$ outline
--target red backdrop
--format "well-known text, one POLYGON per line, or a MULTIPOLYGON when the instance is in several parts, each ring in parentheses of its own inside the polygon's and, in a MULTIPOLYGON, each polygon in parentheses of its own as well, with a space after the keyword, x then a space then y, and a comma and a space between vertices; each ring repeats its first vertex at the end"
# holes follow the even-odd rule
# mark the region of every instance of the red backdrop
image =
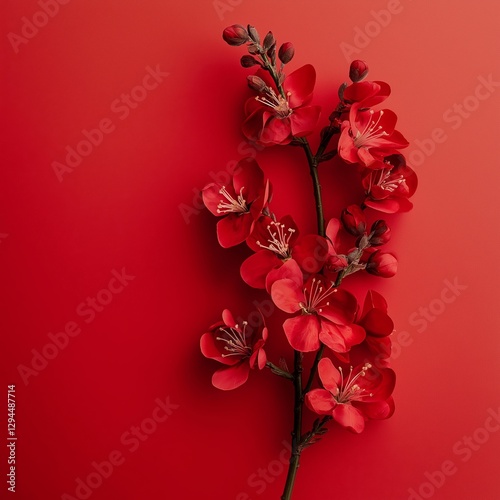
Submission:
MULTIPOLYGON (((7 384, 16 384, 16 494, 20 499, 278 499, 285 479, 283 460, 291 426, 292 395, 286 382, 267 373, 255 373, 247 385, 228 394, 215 390, 209 380, 216 365, 199 354, 199 337, 226 306, 243 315, 264 296, 250 291, 237 277, 244 249, 221 250, 215 239, 214 218, 200 207, 196 193, 213 175, 222 175, 229 164, 252 152, 239 132, 247 71, 238 66, 243 51, 223 44, 220 32, 229 24, 251 22, 263 32, 271 28, 280 41, 293 41, 297 52, 290 69, 312 62, 318 74, 315 102, 325 106, 324 118, 336 102, 336 88, 347 77, 348 59, 363 58, 371 66, 371 78, 389 81, 394 91, 387 104, 399 114, 399 128, 412 143, 408 155, 420 179, 413 212, 397 218, 391 246, 400 259, 400 270, 393 280, 371 279, 368 284, 386 295, 399 335, 393 361, 398 377, 394 418, 369 425, 361 436, 335 428, 303 455, 295 499, 499 499, 498 465, 500 437, 498 281, 498 224, 497 163, 500 81, 497 2, 424 3, 407 0, 332 2, 222 0, 187 2, 95 0, 8 0, 2 6, 2 151, 0 228, 2 376, 5 405, 1 412, 1 477, 8 473, 7 422, 7 384)), ((314 228, 314 210, 306 165, 298 150, 273 148, 256 154, 275 186, 275 211, 294 214, 306 230, 314 228)), ((326 184, 354 179, 346 168, 324 165, 321 175, 326 184)), ((331 215, 353 193, 337 192, 326 204, 331 215)), ((275 360, 283 344, 277 330, 269 350, 275 360)))

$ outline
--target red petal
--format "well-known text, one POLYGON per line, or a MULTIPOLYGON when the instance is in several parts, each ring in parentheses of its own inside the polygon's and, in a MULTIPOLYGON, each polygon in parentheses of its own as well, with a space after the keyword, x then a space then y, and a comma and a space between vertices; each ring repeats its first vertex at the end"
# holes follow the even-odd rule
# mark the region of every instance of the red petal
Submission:
POLYGON ((283 86, 286 94, 290 93, 289 100, 289 104, 292 109, 294 109, 302 105, 309 100, 314 89, 316 78, 316 73, 314 67, 310 63, 299 68, 290 74, 285 80, 283 86))
POLYGON ((337 288, 336 292, 331 294, 328 298, 330 305, 322 307, 321 316, 337 324, 349 324, 353 322, 357 309, 357 300, 351 293, 337 288))
POLYGON ((350 126, 348 122, 344 122, 342 128, 342 132, 339 139, 338 148, 339 155, 346 161, 350 163, 359 163, 358 150, 355 146, 352 138, 349 132, 350 130, 350 126))
POLYGON ((259 143, 266 145, 280 144, 283 145, 291 142, 291 124, 289 118, 280 119, 273 116, 265 126, 259 138, 259 143))
POLYGON ((374 308, 378 309, 386 313, 388 308, 387 303, 384 297, 379 293, 373 290, 368 290, 365 298, 362 315, 364 316, 368 311, 374 308))
POLYGON ((213 333, 204 333, 200 340, 200 347, 202 354, 206 357, 217 361, 225 365, 229 365, 230 366, 238 363, 240 359, 233 357, 223 357, 221 351, 217 347, 213 333))
POLYGON ((380 420, 389 418, 394 412, 394 402, 392 398, 390 398, 386 401, 380 401, 372 403, 354 403, 362 412, 367 418, 380 420))
POLYGON ((252 158, 245 158, 237 163, 233 169, 233 186, 236 195, 242 194, 247 203, 251 203, 253 201, 264 191, 265 184, 264 177, 264 173, 261 169, 256 161, 252 158))
POLYGON ((232 314, 228 309, 225 309, 222 314, 222 318, 226 326, 227 325, 229 327, 235 327, 236 325, 236 323, 232 314))
POLYGON ((246 118, 242 125, 242 132, 250 141, 254 142, 258 141, 261 133, 266 123, 270 119, 271 114, 265 110, 263 106, 261 106, 246 118))
POLYGON ((317 350, 320 346, 319 337, 319 321, 315 315, 300 315, 296 317, 288 319, 284 322, 283 327, 288 340, 293 349, 303 352, 309 352, 317 350))
POLYGON ((336 421, 341 425, 345 427, 352 432, 359 433, 363 431, 365 426, 365 420, 361 412, 356 408, 350 404, 338 404, 333 411, 333 416, 336 421))
POLYGON ((292 135, 296 137, 303 137, 313 132, 318 122, 321 111, 321 106, 305 106, 297 109, 290 115, 291 131, 292 135))
POLYGON ((240 274, 243 280, 249 285, 255 288, 265 289, 266 284, 266 277, 271 270, 282 265, 282 261, 272 252, 268 250, 261 250, 246 259, 242 264, 240 268, 240 274))
POLYGON ((323 386, 332 393, 336 393, 340 385, 341 381, 341 376, 339 370, 333 365, 332 361, 328 358, 322 358, 318 364, 318 373, 323 386))
POLYGON ((321 331, 319 335, 319 340, 334 352, 344 353, 347 352, 348 348, 346 345, 345 340, 338 328, 336 325, 325 320, 321 322, 321 331))
POLYGON ((223 368, 215 372, 212 377, 212 384, 217 388, 223 390, 232 390, 244 384, 248 379, 250 367, 248 362, 244 362, 228 368, 223 368))
POLYGON ((327 390, 321 389, 314 389, 307 393, 305 397, 305 401, 308 408, 320 415, 331 415, 333 409, 337 405, 332 395, 327 390))
POLYGON ((274 282, 271 288, 271 293, 272 299, 278 308, 288 313, 294 313, 300 310, 300 303, 305 301, 304 294, 301 286, 291 279, 281 279, 274 282))
POLYGON ((278 280, 283 279, 290 279, 294 282, 301 287, 303 286, 303 275, 297 263, 294 259, 288 259, 282 266, 277 268, 271 271, 268 275, 266 279, 266 288, 269 294, 273 284, 278 280))
POLYGON ((293 257, 304 271, 308 273, 318 273, 322 267, 328 255, 328 244, 325 238, 318 235, 306 235, 293 247, 292 254, 293 257))
POLYGON ((209 183, 202 191, 202 195, 203 203, 212 214, 218 217, 225 215, 225 214, 217 212, 219 204, 222 198, 220 193, 221 185, 214 183, 209 183))
POLYGON ((222 219, 217 224, 217 235, 219 243, 223 248, 228 248, 239 244, 246 240, 251 231, 253 223, 253 219, 247 212, 241 215, 235 214, 230 214, 222 219))
POLYGON ((394 324, 392 320, 386 313, 381 310, 377 309, 372 309, 365 315, 360 323, 367 332, 371 335, 379 337, 384 337, 390 335, 394 330, 394 324))

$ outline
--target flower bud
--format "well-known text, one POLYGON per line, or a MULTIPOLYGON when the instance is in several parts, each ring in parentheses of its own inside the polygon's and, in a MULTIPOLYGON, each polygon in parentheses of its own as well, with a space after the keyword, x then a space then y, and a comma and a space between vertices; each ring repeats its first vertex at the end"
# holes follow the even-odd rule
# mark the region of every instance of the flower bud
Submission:
POLYGON ((259 77, 254 75, 250 75, 247 77, 247 81, 248 85, 251 89, 256 91, 260 93, 264 91, 267 86, 265 82, 259 77))
POLYGON ((355 83, 362 81, 366 77, 368 73, 369 69, 367 65, 364 61, 358 60, 354 60, 350 66, 349 74, 349 78, 355 83))
POLYGON ((263 43, 263 49, 266 51, 270 49, 276 42, 274 37, 271 31, 269 31, 265 37, 263 43))
POLYGON ((366 267, 366 271, 371 274, 381 277, 389 278, 395 275, 397 271, 397 259, 393 254, 381 252, 380 250, 376 250, 370 257, 367 262, 366 267))
POLYGON ((260 64, 253 56, 247 55, 245 55, 241 57, 240 62, 242 66, 243 67, 247 68, 251 67, 255 65, 260 65, 260 64))
POLYGON ((284 42, 280 47, 278 55, 279 58, 282 63, 285 64, 289 63, 292 59, 294 55, 295 51, 293 44, 290 42, 284 42))
POLYGON ((366 230, 366 221, 364 213, 362 209, 357 205, 351 205, 342 211, 341 220, 345 229, 351 234, 355 236, 360 236, 364 234, 366 230))
POLYGON ((247 29, 248 31, 248 35, 250 36, 251 40, 258 44, 260 43, 260 38, 258 33, 255 27, 248 25, 247 29))
POLYGON ((223 34, 223 39, 230 45, 234 46, 238 46, 242 45, 248 41, 249 37, 247 32, 245 28, 241 25, 235 24, 224 29, 223 34))
POLYGON ((386 243, 390 240, 391 235, 391 231, 387 223, 383 220, 377 220, 372 224, 371 229, 371 233, 369 237, 369 241, 371 246, 378 246, 382 245, 386 243))

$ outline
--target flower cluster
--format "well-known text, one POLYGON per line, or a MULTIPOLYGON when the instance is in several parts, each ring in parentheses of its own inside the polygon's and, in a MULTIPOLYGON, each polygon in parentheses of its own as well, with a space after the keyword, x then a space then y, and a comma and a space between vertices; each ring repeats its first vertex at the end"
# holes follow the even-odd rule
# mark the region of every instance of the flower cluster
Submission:
POLYGON ((251 328, 245 320, 238 323, 227 309, 222 313, 222 321, 210 327, 201 339, 201 350, 204 356, 224 365, 213 374, 212 385, 223 390, 235 389, 247 381, 251 370, 269 368, 271 372, 293 382, 297 408, 304 405, 320 416, 309 433, 302 432, 300 419, 294 419, 291 466, 283 498, 290 498, 294 475, 302 449, 317 440, 329 419, 356 433, 363 431, 367 420, 389 418, 395 409, 392 397, 396 373, 390 368, 391 336, 394 329, 385 298, 376 290, 367 290, 362 298, 345 289, 344 279, 359 272, 386 278, 396 275, 398 258, 384 247, 390 242, 391 227, 376 214, 404 212, 413 208, 410 199, 417 187, 417 178, 401 151, 409 144, 396 128, 397 116, 391 109, 379 107, 390 95, 389 84, 379 81, 367 81, 368 67, 363 61, 353 61, 349 70, 350 83, 343 83, 338 91, 339 102, 321 131, 318 150, 313 154, 307 138, 317 130, 321 109, 312 103, 316 72, 309 63, 286 75, 285 69, 296 53, 290 41, 278 46, 271 31, 262 40, 254 26, 233 25, 224 30, 223 38, 229 45, 246 47, 248 53, 241 58, 241 66, 257 70, 247 78, 253 94, 246 102, 242 132, 247 139, 261 146, 292 145, 304 150, 313 182, 318 231, 304 235, 291 214, 277 215, 271 210, 272 185, 255 159, 245 158, 236 164, 227 185, 210 183, 202 191, 204 205, 218 218, 217 239, 223 248, 245 244, 252 254, 241 262, 240 277, 251 287, 262 290, 287 317, 280 326, 269 333, 263 317, 260 326, 251 328), (324 214, 318 172, 320 165, 335 157, 358 172, 364 196, 327 219, 324 214), (290 372, 284 363, 278 366, 266 358, 265 344, 282 333, 294 352, 294 370, 290 372), (302 359, 306 356, 315 356, 306 382, 302 384, 302 359))

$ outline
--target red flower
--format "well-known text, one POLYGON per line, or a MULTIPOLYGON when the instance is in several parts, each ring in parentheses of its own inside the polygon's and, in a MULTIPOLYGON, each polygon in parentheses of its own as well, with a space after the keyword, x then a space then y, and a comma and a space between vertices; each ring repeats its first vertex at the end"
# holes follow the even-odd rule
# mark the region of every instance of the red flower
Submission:
POLYGON ((231 185, 226 186, 216 183, 210 183, 202 191, 203 203, 215 216, 224 217, 217 224, 217 234, 220 245, 225 248, 234 246, 246 240, 253 228, 254 222, 261 214, 263 207, 268 203, 270 186, 268 181, 264 180, 264 174, 255 160, 249 158, 239 161, 232 170, 232 180, 231 185))
POLYGON ((349 266, 347 255, 349 252, 348 246, 346 241, 347 233, 343 231, 341 223, 339 219, 331 218, 327 225, 326 234, 328 241, 328 256, 324 268, 324 272, 327 277, 333 279, 335 274, 345 269, 349 266))
POLYGON ((320 341, 330 348, 335 352, 343 353, 348 352, 352 345, 359 344, 364 338, 364 331, 357 325, 352 324, 357 308, 357 301, 353 295, 346 291, 337 289, 322 275, 314 274, 304 283, 303 275, 297 264, 290 260, 286 266, 282 266, 275 274, 282 274, 283 278, 275 280, 271 288, 271 295, 274 302, 280 309, 288 313, 296 313, 300 311, 299 315, 286 320, 283 325, 285 334, 291 346, 296 350, 303 352, 308 352, 316 350, 320 347, 320 341))
POLYGON ((290 143, 294 137, 302 137, 312 133, 319 119, 320 107, 308 105, 312 97, 316 76, 314 67, 310 65, 305 65, 290 74, 283 82, 284 97, 280 93, 266 72, 260 70, 257 74, 266 84, 258 97, 248 99, 245 106, 246 119, 243 124, 243 133, 250 140, 260 145, 267 146, 278 144, 284 145, 290 143))
POLYGON ((355 82, 345 88, 343 92, 343 97, 347 104, 361 103, 360 107, 365 108, 374 106, 382 102, 388 98, 391 92, 390 86, 386 83, 381 81, 365 81, 361 82, 355 82))
POLYGON ((366 230, 366 218, 364 213, 362 209, 358 205, 352 204, 342 211, 341 218, 342 223, 347 232, 355 236, 360 236, 364 234, 366 230))
POLYGON ((394 323, 387 313, 388 308, 387 303, 383 296, 375 291, 369 290, 366 295, 362 312, 360 317, 356 322, 366 331, 366 337, 363 343, 355 348, 361 352, 360 356, 364 359, 373 356, 377 356, 377 367, 391 355, 391 340, 390 336, 394 330, 394 323))
POLYGON ((237 388, 247 381, 249 374, 250 368, 264 369, 267 359, 263 348, 267 339, 268 333, 267 327, 263 327, 257 331, 251 332, 246 321, 239 325, 235 321, 230 311, 226 309, 222 315, 223 321, 217 323, 210 328, 208 332, 203 334, 200 341, 200 347, 203 355, 208 358, 213 359, 227 366, 218 370, 213 374, 212 383, 216 388, 223 390, 229 390, 237 388))
POLYGON ((346 161, 350 163, 359 163, 371 169, 378 169, 385 168, 384 158, 396 153, 400 149, 408 146, 408 142, 395 128, 397 118, 394 112, 387 109, 376 111, 364 107, 364 102, 351 105, 349 120, 344 121, 342 125, 342 131, 339 141, 339 154, 346 161))
POLYGON ((414 193, 417 187, 418 181, 415 172, 407 165, 403 156, 399 154, 395 154, 384 159, 385 163, 385 167, 381 170, 375 171, 367 169, 362 181, 366 194, 365 205, 376 210, 387 213, 405 212, 411 210, 413 204, 408 200, 414 193))
POLYGON ((318 373, 324 389, 314 389, 306 394, 305 399, 307 406, 313 411, 321 415, 330 415, 338 423, 349 430, 358 433, 363 431, 366 419, 381 419, 390 418, 395 408, 391 397, 395 384, 395 372, 387 367, 380 370, 372 370, 372 365, 368 363, 361 367, 351 368, 345 375, 342 367, 336 368, 330 359, 322 358, 318 365, 318 373))
MULTIPOLYGON (((247 240, 248 244, 256 253, 247 258, 241 265, 240 272, 243 280, 252 287, 259 288, 266 288, 266 278, 272 270, 280 267, 290 259, 294 258, 305 272, 317 272, 321 269, 327 254, 327 243, 325 239, 317 235, 307 235, 298 240, 298 229, 291 216, 285 216, 279 221, 275 221, 271 217, 263 216, 255 224, 254 229, 247 240)), ((268 288, 272 284, 268 282, 268 288)))

